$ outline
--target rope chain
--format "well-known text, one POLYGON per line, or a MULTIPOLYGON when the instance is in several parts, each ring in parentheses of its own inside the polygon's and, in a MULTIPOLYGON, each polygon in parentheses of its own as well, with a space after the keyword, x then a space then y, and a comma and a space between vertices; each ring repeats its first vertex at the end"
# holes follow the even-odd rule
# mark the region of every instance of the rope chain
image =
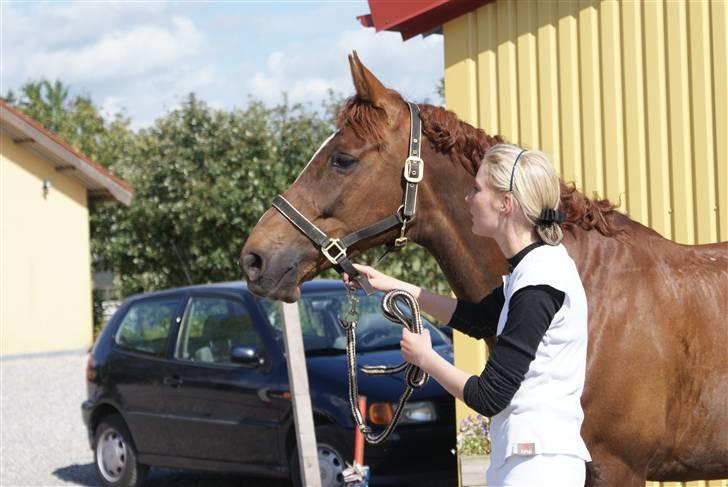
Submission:
MULTIPOLYGON (((349 384, 348 392, 351 411, 358 428, 363 434, 367 442, 374 445, 382 443, 390 436, 400 419, 405 404, 415 389, 423 386, 429 380, 429 375, 413 364, 405 362, 395 366, 362 366, 362 371, 369 375, 388 375, 406 371, 406 387, 393 414, 392 422, 378 435, 373 434, 370 427, 365 424, 358 406, 358 389, 356 369, 356 328, 359 316, 358 309, 359 300, 354 293, 354 289, 347 286, 347 299, 351 307, 344 317, 339 316, 339 320, 347 335, 347 364, 349 384)), ((421 334, 423 329, 420 309, 417 301, 412 294, 403 290, 391 290, 383 297, 381 307, 386 318, 395 323, 399 323, 408 328, 411 332, 421 334), (396 303, 400 302, 410 309, 412 317, 408 317, 396 303)))

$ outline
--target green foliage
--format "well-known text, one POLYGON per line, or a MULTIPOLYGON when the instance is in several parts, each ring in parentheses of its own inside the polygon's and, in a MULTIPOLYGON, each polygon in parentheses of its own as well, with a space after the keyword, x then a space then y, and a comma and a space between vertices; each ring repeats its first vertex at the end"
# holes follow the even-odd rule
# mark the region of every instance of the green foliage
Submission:
POLYGON ((283 105, 270 109, 252 99, 245 109, 228 112, 212 109, 191 94, 179 108, 158 121, 151 129, 141 131, 133 148, 134 154, 118 173, 135 187, 134 203, 128 208, 117 205, 98 205, 92 217, 95 254, 111 265, 121 279, 124 294, 185 284, 240 279, 237 258, 245 240, 259 218, 269 208, 272 197, 286 188, 303 167, 320 142, 331 129, 329 123, 300 106, 283 105))
MULTIPOLYGON (((191 93, 178 108, 158 119, 152 127, 136 132, 129 129, 129 121, 120 117, 105 122, 88 96, 69 99, 68 88, 59 82, 41 82, 25 84, 19 98, 10 92, 6 97, 22 110, 129 183, 135 190, 131 207, 112 202, 94 203, 91 208, 92 250, 96 267, 112 270, 120 288, 119 298, 132 293, 198 283, 241 279, 237 260, 245 240, 276 194, 282 192, 293 182, 320 144, 333 130, 333 121, 339 99, 331 95, 320 111, 286 101, 272 108, 250 98, 245 108, 226 111, 212 108, 191 93)), ((443 293, 449 290, 435 261, 423 248, 411 244, 400 253, 391 254, 379 268, 383 271, 443 293)), ((356 260, 373 264, 385 249, 372 249, 356 260)), ((331 269, 323 277, 339 277, 331 269)))
POLYGON ((444 104, 445 96, 445 88, 444 77, 442 77, 438 83, 436 87, 436 91, 443 101, 444 104))
POLYGON ((101 163, 102 159, 99 149, 101 139, 105 132, 105 126, 103 118, 99 115, 98 110, 88 96, 76 96, 69 99, 69 87, 58 81, 52 83, 46 80, 35 82, 29 82, 22 86, 18 97, 10 91, 5 98, 7 102, 14 105, 30 117, 39 122, 62 139, 91 158, 101 163))

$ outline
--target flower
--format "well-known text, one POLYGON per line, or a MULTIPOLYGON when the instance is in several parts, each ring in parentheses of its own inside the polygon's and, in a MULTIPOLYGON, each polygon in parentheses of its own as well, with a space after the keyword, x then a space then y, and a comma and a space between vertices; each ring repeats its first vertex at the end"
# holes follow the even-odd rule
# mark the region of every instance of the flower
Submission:
POLYGON ((456 450, 459 455, 487 455, 491 453, 491 445, 489 425, 489 419, 479 414, 475 416, 470 415, 461 421, 456 440, 457 440, 456 450))

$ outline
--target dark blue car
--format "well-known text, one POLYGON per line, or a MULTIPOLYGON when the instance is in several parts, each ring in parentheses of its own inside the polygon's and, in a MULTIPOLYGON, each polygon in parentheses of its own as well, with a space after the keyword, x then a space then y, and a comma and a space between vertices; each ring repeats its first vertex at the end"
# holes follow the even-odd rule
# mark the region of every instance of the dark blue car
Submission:
MULTIPOLYGON (((142 485, 149 466, 241 472, 257 476, 290 477, 295 485, 300 484, 290 390, 282 334, 282 319, 277 303, 254 297, 241 282, 171 289, 128 298, 100 334, 90 356, 87 370, 88 398, 81 406, 99 477, 106 486, 142 485)), ((353 460, 354 427, 347 399, 345 335, 336 318, 346 307, 346 292, 340 280, 319 280, 303 284, 299 306, 323 486, 343 486, 341 471, 353 460)), ((391 484, 400 485, 440 479, 438 485, 455 485, 457 477, 456 461, 450 452, 455 443, 454 399, 433 380, 413 393, 395 434, 383 445, 365 447, 365 463, 371 467, 373 485, 391 484)), ((357 345, 359 365, 390 365, 402 362, 399 344, 402 329, 382 316, 379 306, 381 296, 361 296, 357 345)), ((375 431, 382 429, 404 388, 403 375, 375 378, 358 373, 360 393, 368 398, 368 421, 375 431)), ((451 339, 427 322, 436 351, 452 362, 451 339)))

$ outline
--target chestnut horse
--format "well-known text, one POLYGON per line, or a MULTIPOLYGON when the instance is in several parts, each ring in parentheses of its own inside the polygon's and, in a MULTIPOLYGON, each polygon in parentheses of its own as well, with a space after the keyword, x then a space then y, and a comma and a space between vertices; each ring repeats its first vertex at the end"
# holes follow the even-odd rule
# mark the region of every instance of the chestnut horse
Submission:
MULTIPOLYGON (((689 246, 676 244, 613 209, 606 200, 592 201, 571 187, 562 185, 562 208, 567 214, 564 243, 580 272, 589 302, 589 343, 586 382, 582 400, 585 416, 582 434, 594 460, 587 467, 587 485, 642 486, 646 480, 688 480, 728 478, 728 243, 689 246)), ((403 200, 403 162, 408 153, 410 114, 402 97, 382 84, 353 54, 349 60, 356 93, 340 112, 337 132, 323 145, 283 196, 329 236, 342 236, 395 213, 403 200)), ((407 229, 407 237, 425 247, 436 259, 457 297, 476 302, 498 285, 508 268, 504 257, 493 240, 473 235, 464 196, 473 185, 475 172, 487 148, 501 140, 458 120, 455 115, 438 106, 422 105, 424 177, 419 188, 416 218, 407 229)), ((314 244, 273 208, 264 214, 243 247, 240 260, 250 291, 262 296, 290 302, 299 299, 299 285, 331 266, 314 244)), ((393 241, 398 235, 398 227, 355 244, 350 255, 393 241)))

